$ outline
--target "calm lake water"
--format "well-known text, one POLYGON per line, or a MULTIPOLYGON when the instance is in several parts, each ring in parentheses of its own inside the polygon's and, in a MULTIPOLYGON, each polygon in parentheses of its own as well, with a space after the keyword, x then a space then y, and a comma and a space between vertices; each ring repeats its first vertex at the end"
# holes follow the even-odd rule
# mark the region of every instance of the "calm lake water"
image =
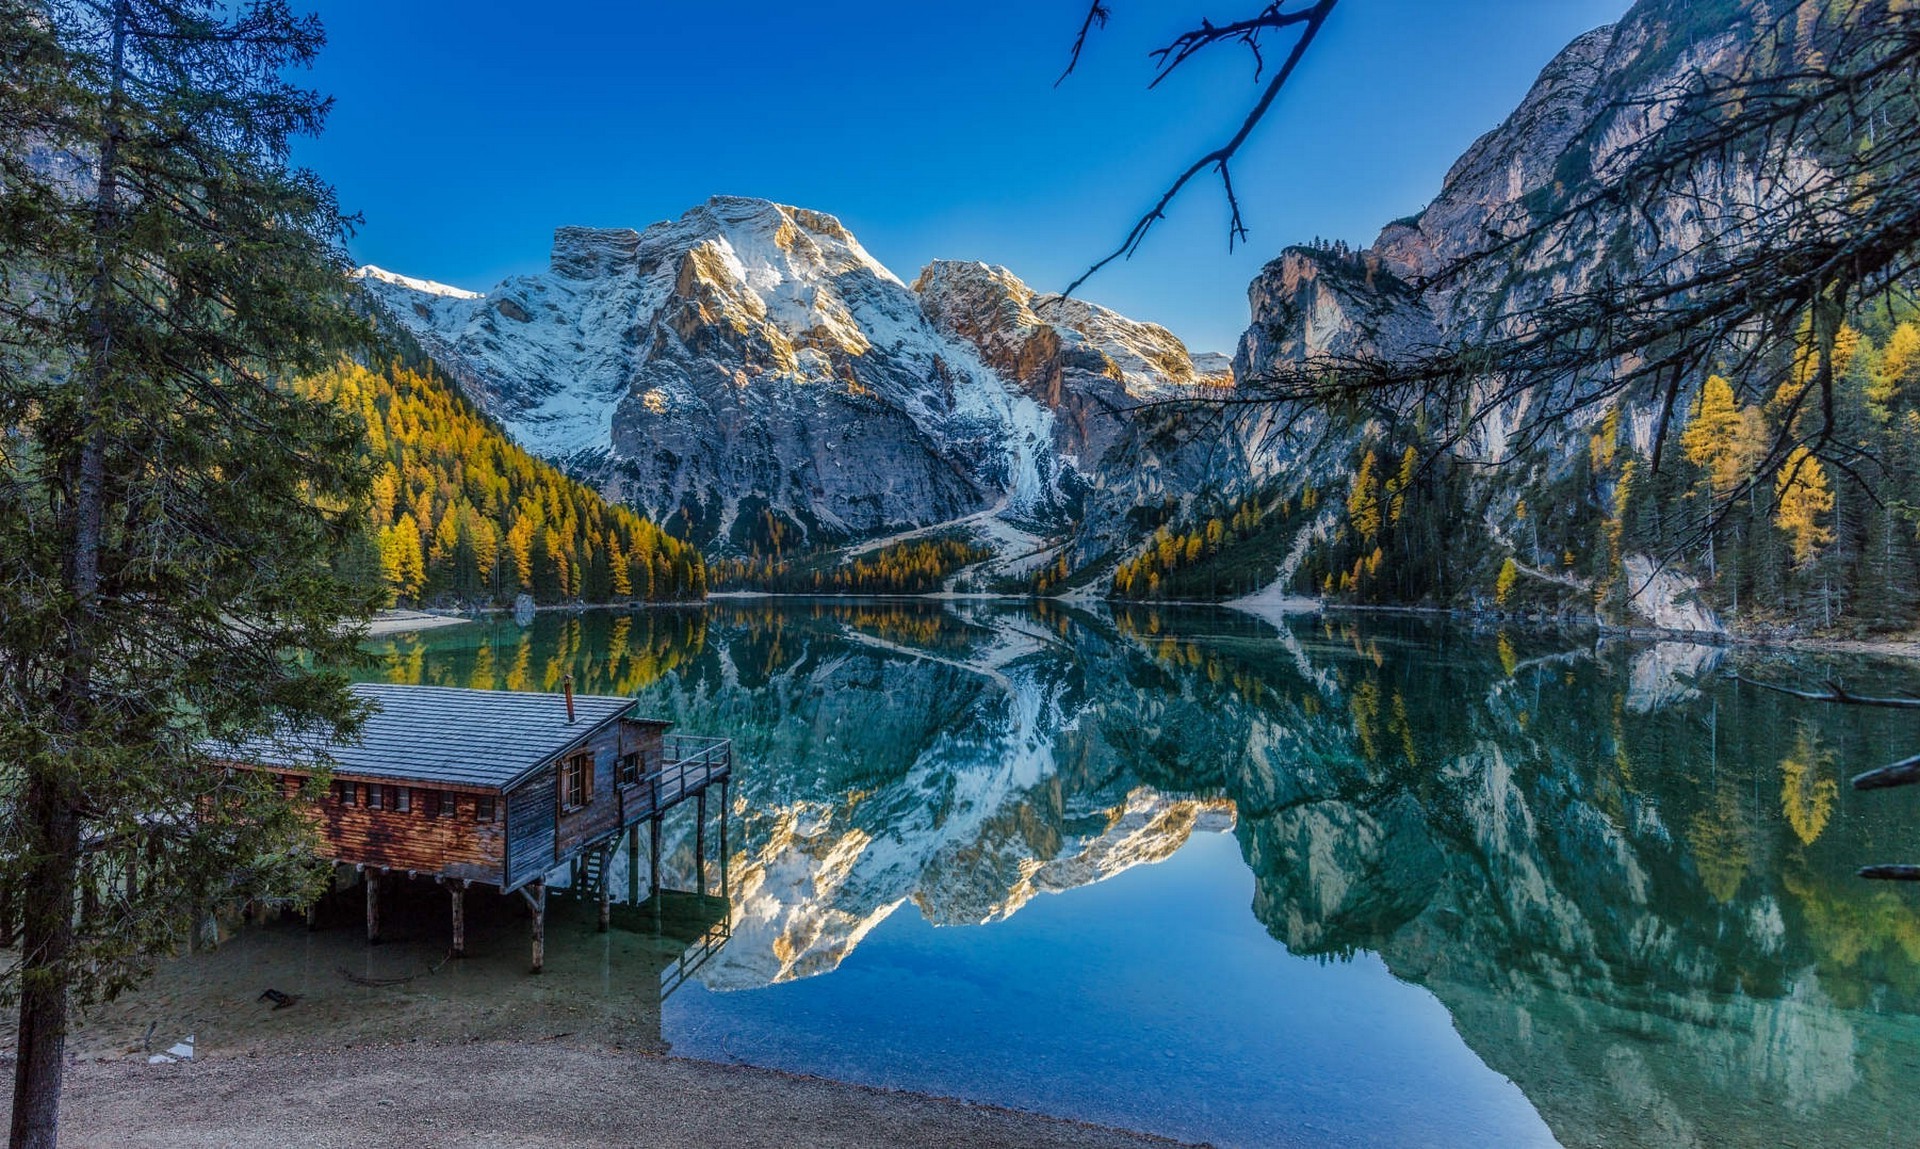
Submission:
MULTIPOLYGON (((1228 1145, 1478 1146, 1911 1145, 1920 1050, 1920 903, 1915 892, 1855 879, 1861 863, 1920 860, 1920 793, 1854 794, 1844 777, 1914 752, 1920 716, 1807 705, 1728 681, 1728 667, 1785 681, 1835 675, 1858 689, 1900 689, 1908 667, 1596 640, 1593 634, 1485 631, 1404 618, 1298 618, 1282 628, 1229 610, 1119 611, 910 602, 736 601, 700 610, 542 615, 527 629, 504 620, 382 640, 379 676, 399 681, 553 691, 567 672, 584 692, 638 694, 648 711, 736 741, 725 941, 659 1005, 659 1037, 676 1052, 951 1095, 1228 1145)), ((669 818, 669 884, 691 886, 691 815, 669 818)))

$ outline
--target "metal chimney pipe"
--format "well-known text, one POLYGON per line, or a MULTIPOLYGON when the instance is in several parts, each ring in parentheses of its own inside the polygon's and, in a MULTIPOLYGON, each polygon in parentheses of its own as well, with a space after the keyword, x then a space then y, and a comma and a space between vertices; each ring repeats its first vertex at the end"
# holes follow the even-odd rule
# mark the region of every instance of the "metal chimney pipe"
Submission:
POLYGON ((563 680, 568 723, 572 724, 575 720, 575 708, 573 694, 573 678, 572 674, 566 674, 563 680))

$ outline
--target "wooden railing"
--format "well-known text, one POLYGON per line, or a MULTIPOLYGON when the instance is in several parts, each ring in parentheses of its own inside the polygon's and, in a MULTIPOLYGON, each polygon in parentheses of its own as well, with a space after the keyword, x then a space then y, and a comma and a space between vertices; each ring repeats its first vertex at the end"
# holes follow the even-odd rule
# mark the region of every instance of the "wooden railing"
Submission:
POLYGON ((665 810, 714 783, 726 779, 731 773, 731 743, 729 739, 684 735, 667 735, 664 742, 660 768, 645 775, 641 781, 646 798, 640 809, 627 808, 623 812, 623 820, 651 816, 665 810))
POLYGON ((731 739, 678 734, 669 734, 664 737, 663 744, 664 769, 671 769, 676 765, 705 768, 715 776, 726 771, 731 765, 731 739))
POLYGON ((661 973, 660 1000, 664 1001, 699 969, 731 939, 731 918, 729 909, 728 915, 710 926, 661 973))

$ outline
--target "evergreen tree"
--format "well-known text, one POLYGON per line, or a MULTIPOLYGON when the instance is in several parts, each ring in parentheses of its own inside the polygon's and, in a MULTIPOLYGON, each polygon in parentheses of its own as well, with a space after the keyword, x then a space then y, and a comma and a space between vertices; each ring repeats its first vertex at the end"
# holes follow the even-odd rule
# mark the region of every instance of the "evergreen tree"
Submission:
POLYGON ((3 978, 19 1005, 11 1143, 17 1149, 54 1149, 68 1010, 118 993, 177 940, 195 908, 243 899, 301 900, 315 893, 310 826, 270 775, 223 775, 212 747, 288 727, 333 735, 355 715, 343 675, 324 670, 353 658, 368 597, 334 573, 366 499, 357 430, 341 410, 280 387, 292 374, 316 370, 365 333, 346 301, 341 219, 328 188, 287 165, 288 138, 319 129, 327 103, 280 78, 310 60, 323 41, 319 26, 272 0, 235 7, 206 0, 107 0, 86 4, 0 0, 0 251, 0 606, 0 761, 6 762, 0 880, 21 893, 22 948, 3 978))

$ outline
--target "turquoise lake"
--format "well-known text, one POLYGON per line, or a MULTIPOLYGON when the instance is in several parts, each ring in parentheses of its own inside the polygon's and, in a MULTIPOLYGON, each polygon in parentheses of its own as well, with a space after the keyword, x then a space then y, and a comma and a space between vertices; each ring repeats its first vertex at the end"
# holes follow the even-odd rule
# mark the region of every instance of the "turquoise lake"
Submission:
MULTIPOLYGON (((1270 622, 1229 610, 1110 610, 963 602, 732 599, 701 609, 539 615, 527 628, 502 619, 376 641, 375 678, 516 689, 631 694, 687 731, 735 739, 723 938, 659 1005, 659 1037, 673 1052, 948 1095, 1231 1146, 1873 1146, 1911 1143, 1911 1080, 1920 1063, 1920 895, 1852 876, 1868 862, 1920 861, 1920 794, 1851 792, 1846 777, 1914 752, 1920 716, 1807 704, 1730 681, 1727 670, 1787 683, 1835 677, 1860 690, 1904 688, 1907 664, 1612 640, 1581 631, 1485 630, 1404 616, 1309 616, 1270 622)), ((664 881, 691 887, 691 817, 669 817, 664 881)))

